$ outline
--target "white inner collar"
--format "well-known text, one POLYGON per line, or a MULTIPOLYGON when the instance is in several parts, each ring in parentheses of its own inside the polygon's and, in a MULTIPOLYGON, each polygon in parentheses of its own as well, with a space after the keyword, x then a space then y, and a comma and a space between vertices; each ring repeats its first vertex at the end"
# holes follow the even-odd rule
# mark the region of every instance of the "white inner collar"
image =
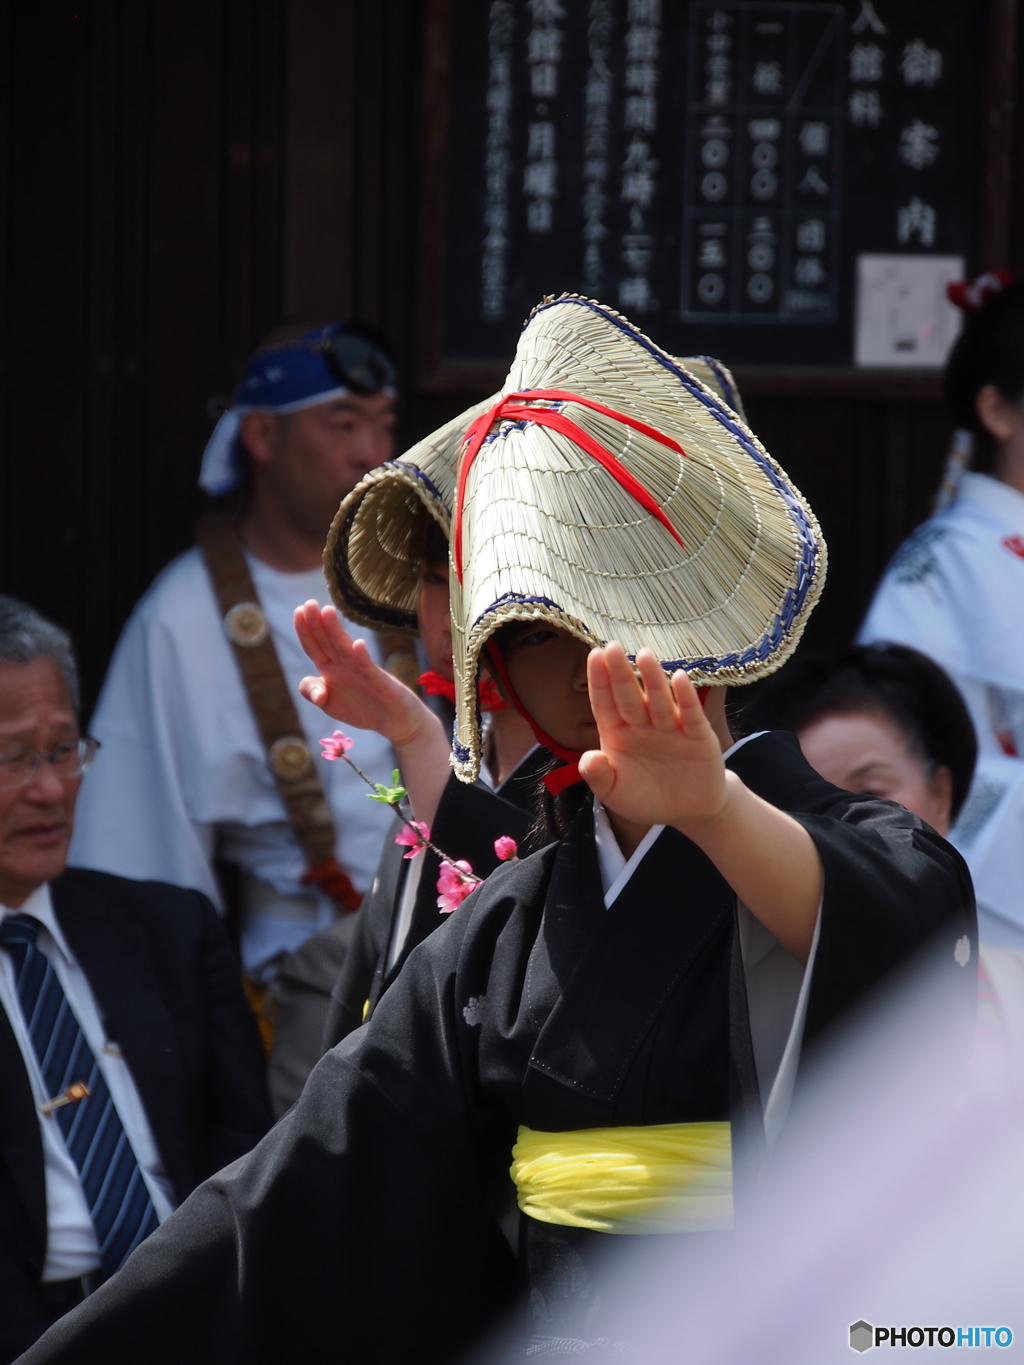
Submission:
POLYGON ((627 861, 616 839, 603 804, 595 798, 594 810, 595 837, 599 865, 604 893, 605 908, 609 908, 627 884, 634 872, 664 829, 664 825, 652 826, 627 861))
MULTIPOLYGON (((664 825, 652 826, 627 861, 613 832, 606 809, 595 796, 594 807, 595 838, 606 909, 611 906, 664 829, 664 825)), ((747 743, 767 732, 761 731, 741 738, 723 752, 723 759, 727 760, 747 743)))

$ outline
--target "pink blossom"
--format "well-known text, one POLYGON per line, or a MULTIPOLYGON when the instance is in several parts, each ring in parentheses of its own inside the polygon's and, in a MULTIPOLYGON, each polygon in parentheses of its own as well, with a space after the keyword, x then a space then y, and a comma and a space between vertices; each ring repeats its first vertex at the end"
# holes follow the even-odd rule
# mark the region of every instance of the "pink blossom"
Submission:
POLYGON ((461 904, 480 883, 473 873, 471 865, 464 860, 453 862, 446 859, 441 863, 437 886, 439 894, 437 901, 438 909, 443 913, 449 913, 458 908, 461 904))
POLYGON ((504 861, 515 860, 518 856, 518 849, 516 841, 511 836, 500 836, 494 843, 494 851, 499 860, 504 861))
POLYGON ((395 838, 395 844, 402 846, 408 846, 409 850, 403 855, 406 860, 414 858, 421 851, 426 848, 430 839, 430 829, 424 822, 412 821, 403 826, 395 838))
POLYGON ((331 737, 325 738, 319 740, 322 751, 322 756, 325 760, 332 761, 339 759, 352 747, 353 743, 352 739, 339 730, 336 730, 331 737))

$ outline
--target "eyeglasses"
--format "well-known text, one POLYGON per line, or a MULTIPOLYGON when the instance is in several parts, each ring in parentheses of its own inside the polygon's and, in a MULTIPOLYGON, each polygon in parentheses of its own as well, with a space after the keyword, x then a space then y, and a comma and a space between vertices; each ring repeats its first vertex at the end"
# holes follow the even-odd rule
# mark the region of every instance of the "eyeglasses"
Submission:
POLYGON ((85 737, 76 742, 59 745, 47 754, 28 748, 0 753, 0 790, 11 790, 27 785, 38 773, 44 761, 50 763, 57 777, 64 782, 83 774, 91 765, 100 746, 100 742, 90 737, 85 737))
POLYGON ((359 394, 370 395, 397 384, 397 371, 391 359, 369 340, 358 335, 341 332, 335 332, 317 339, 298 343, 311 350, 321 352, 341 385, 359 394))

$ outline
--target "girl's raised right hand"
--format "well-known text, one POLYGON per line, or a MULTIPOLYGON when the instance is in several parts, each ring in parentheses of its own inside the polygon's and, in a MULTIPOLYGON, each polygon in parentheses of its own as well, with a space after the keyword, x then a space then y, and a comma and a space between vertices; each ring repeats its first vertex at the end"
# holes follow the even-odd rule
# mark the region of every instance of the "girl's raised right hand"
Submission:
POLYGON ((377 731, 398 748, 409 743, 423 726, 437 726, 437 720, 419 697, 375 662, 365 642, 349 636, 335 607, 329 605, 321 608, 312 598, 294 612, 294 624, 300 643, 319 673, 302 679, 299 685, 301 695, 334 719, 358 728, 377 731))

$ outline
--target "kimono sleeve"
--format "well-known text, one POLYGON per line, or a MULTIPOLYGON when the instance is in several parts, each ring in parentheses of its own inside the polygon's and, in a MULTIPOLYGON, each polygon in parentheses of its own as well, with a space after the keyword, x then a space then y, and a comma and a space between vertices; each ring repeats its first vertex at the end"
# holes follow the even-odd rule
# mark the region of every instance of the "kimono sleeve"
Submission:
POLYGON ((815 840, 824 868, 824 890, 819 941, 809 999, 805 1035, 810 1043, 902 968, 929 954, 948 991, 950 1007, 963 1011, 965 1021, 973 1020, 977 994, 978 941, 974 896, 969 874, 961 856, 926 824, 893 803, 873 800, 852 803, 832 815, 796 814, 815 840))
POLYGON ((954 848, 919 818, 895 803, 846 792, 824 781, 804 760, 794 735, 774 732, 748 743, 731 764, 747 785, 804 825, 816 844, 823 865, 823 902, 804 1033, 806 1043, 815 1041, 901 970, 929 954, 948 993, 949 1005, 972 1021, 977 995, 977 925, 973 890, 966 864, 954 848))
MULTIPOLYGON (((412 1361, 425 1365, 459 1358, 478 1332, 500 1312, 515 1290, 514 1259, 487 1204, 488 1117, 473 1096, 472 1073, 454 1003, 468 907, 419 951, 369 1023, 320 1060, 296 1105, 251 1153, 206 1182, 135 1252, 120 1272, 45 1335, 24 1357, 26 1364, 130 1360, 139 1365, 206 1362, 218 1365, 280 1365, 281 1360, 412 1361)), ((500 1146, 507 1153, 513 1139, 502 1131, 500 1146)))
MULTIPOLYGON (((334 1045, 362 1023, 367 1002, 373 1008, 413 948, 444 924, 447 917, 437 909, 437 859, 432 853, 424 853, 425 864, 416 896, 412 922, 394 966, 388 966, 392 937, 396 930, 404 884, 402 850, 394 845, 394 836, 402 829, 402 822, 397 820, 387 838, 375 880, 361 911, 359 926, 340 978, 334 990, 324 1032, 323 1048, 334 1045)), ((433 842, 453 859, 466 859, 479 877, 487 877, 501 864, 493 847, 497 837, 508 834, 520 845, 527 839, 531 818, 526 811, 491 791, 481 781, 467 787, 452 774, 444 789, 432 827, 433 842)))
POLYGON ((468 859, 479 876, 486 877, 501 863, 494 850, 494 840, 503 835, 510 836, 520 845, 529 833, 532 817, 531 813, 488 788, 480 781, 470 785, 461 782, 453 774, 446 785, 434 820, 433 835, 435 842, 449 855, 468 859))

